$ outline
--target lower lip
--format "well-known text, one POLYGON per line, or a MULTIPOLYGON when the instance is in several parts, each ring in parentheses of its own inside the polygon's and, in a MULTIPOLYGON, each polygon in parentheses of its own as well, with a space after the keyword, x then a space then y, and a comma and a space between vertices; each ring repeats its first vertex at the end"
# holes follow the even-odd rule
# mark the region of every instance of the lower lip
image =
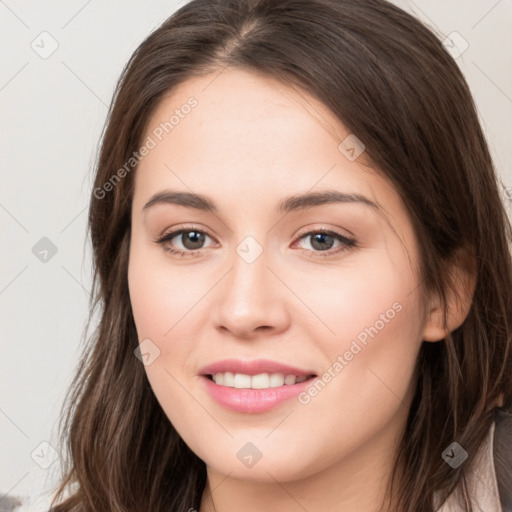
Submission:
POLYGON ((273 409, 278 406, 283 402, 297 395, 313 382, 316 377, 310 378, 303 382, 294 384, 265 389, 242 388, 242 389, 219 385, 206 376, 202 376, 207 390, 212 398, 225 407, 237 412, 248 413, 258 413, 273 409))

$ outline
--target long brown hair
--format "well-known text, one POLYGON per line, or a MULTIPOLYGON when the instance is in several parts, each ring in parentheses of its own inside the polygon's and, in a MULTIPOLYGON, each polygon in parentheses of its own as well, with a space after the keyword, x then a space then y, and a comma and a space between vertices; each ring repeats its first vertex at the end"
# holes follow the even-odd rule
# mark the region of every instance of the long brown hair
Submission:
MULTIPOLYGON (((392 483, 398 478, 397 467, 404 467, 400 489, 390 489, 399 500, 400 510, 433 512, 433 492, 444 496, 467 480, 467 469, 494 421, 503 426, 512 410, 512 374, 511 327, 512 309, 511 226, 500 197, 497 177, 467 83, 453 58, 444 50, 437 36, 411 15, 382 0, 193 0, 173 14, 139 46, 122 72, 113 98, 99 151, 89 214, 89 226, 94 256, 94 275, 91 313, 99 309, 100 322, 84 349, 59 426, 67 453, 61 481, 53 503, 55 511, 184 511, 199 507, 206 480, 206 465, 187 447, 164 414, 151 389, 140 361, 134 355, 138 342, 129 299, 127 277, 131 203, 136 165, 126 166, 140 146, 147 123, 163 95, 191 77, 221 72, 227 66, 257 72, 307 93, 323 102, 366 146, 366 155, 397 189, 410 215, 420 245, 421 281, 425 294, 436 291, 444 299, 451 282, 449 263, 462 251, 472 257, 478 275, 470 311, 464 323, 439 343, 423 343, 417 363, 417 388, 397 457, 392 483), (455 470, 443 461, 440 454, 455 440, 468 452, 468 460, 455 470)), ((510 483, 506 481, 508 458, 495 458, 502 500, 510 499, 510 483)), ((466 510, 472 510, 465 491, 466 510)))

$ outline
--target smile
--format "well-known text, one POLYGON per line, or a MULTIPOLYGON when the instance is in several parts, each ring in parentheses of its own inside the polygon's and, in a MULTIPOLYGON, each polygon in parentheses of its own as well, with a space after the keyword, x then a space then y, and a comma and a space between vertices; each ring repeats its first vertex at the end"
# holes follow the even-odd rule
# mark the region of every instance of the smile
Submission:
POLYGON ((312 376, 297 376, 292 374, 276 373, 262 373, 255 375, 251 375, 239 373, 226 372, 209 375, 209 378, 218 385, 228 387, 239 389, 264 389, 280 387, 284 385, 292 385, 303 382, 312 376))
POLYGON ((243 413, 255 413, 264 412, 275 408, 296 396, 312 383, 317 376, 311 368, 302 368, 277 361, 261 359, 246 360, 236 359, 223 359, 205 366, 198 371, 205 392, 219 405, 232 411, 243 413))

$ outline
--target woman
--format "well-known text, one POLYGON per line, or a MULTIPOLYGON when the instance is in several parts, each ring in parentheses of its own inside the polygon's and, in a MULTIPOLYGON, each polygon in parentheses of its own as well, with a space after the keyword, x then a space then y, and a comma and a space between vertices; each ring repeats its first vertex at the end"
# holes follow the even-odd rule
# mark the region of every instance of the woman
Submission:
POLYGON ((498 192, 497 179, 467 83, 440 41, 416 19, 383 0, 245 0, 193 1, 180 9, 142 43, 125 68, 115 94, 98 159, 89 220, 94 254, 96 295, 91 310, 101 305, 101 321, 77 373, 64 426, 70 455, 53 511, 315 510, 400 511, 510 510, 510 443, 512 399, 511 349, 512 273, 509 243, 512 233, 498 192), (57 506, 68 486, 74 485, 69 497, 57 506))

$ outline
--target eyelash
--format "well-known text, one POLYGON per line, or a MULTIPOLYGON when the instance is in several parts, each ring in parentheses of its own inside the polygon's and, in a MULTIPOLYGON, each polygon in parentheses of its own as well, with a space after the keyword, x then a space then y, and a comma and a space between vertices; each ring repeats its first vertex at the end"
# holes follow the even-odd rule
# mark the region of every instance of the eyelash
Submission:
MULTIPOLYGON (((297 240, 302 240, 302 239, 315 234, 323 234, 332 236, 344 244, 340 248, 323 251, 317 251, 306 249, 299 249, 307 254, 312 252, 317 255, 313 257, 322 257, 324 258, 338 254, 353 248, 358 247, 356 240, 347 237, 335 231, 320 228, 320 229, 307 232, 300 235, 297 240)), ((185 226, 178 229, 164 234, 153 242, 163 246, 165 251, 175 255, 183 257, 192 256, 202 250, 200 249, 187 251, 177 250, 172 248, 165 244, 178 235, 189 232, 194 232, 206 235, 211 238, 215 239, 206 231, 187 226, 185 226)))

